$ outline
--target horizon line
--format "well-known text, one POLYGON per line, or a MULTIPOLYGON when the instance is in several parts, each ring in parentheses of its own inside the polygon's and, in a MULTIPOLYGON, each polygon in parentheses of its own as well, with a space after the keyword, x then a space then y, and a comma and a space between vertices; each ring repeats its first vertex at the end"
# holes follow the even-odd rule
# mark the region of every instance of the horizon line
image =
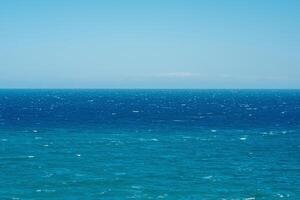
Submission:
POLYGON ((300 88, 137 88, 131 88, 133 87, 125 88, 88 88, 74 87, 57 88, 53 87, 37 88, 32 88, 28 87, 28 88, 23 87, 7 88, 1 88, 0 86, 0 90, 300 90, 300 88))

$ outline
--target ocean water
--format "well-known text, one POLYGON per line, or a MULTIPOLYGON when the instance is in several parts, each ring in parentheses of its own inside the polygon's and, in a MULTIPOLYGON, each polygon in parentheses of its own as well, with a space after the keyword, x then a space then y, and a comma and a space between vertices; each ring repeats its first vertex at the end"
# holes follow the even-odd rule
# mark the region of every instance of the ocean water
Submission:
POLYGON ((221 200, 265 200, 287 199, 296 200, 300 199, 300 90, 294 90, 0 90, 0 200, 7 200, 44 200, 122 199, 221 200))

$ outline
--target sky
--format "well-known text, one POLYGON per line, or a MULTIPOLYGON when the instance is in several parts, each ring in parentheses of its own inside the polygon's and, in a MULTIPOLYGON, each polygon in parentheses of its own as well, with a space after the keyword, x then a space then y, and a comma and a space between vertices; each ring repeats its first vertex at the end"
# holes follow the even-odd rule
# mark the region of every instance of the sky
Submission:
POLYGON ((0 88, 197 88, 201 89, 212 88, 283 88, 300 89, 300 1, 296 0, 159 0, 30 0, 23 1, 16 0, 0 0, 0 88))

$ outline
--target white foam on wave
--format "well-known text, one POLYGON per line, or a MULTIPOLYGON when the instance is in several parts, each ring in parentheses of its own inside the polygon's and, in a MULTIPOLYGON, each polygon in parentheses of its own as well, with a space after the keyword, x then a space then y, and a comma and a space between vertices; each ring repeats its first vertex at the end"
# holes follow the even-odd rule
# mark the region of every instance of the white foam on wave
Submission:
POLYGON ((142 187, 143 186, 136 185, 132 185, 131 188, 134 189, 141 189, 142 187))
POLYGON ((36 157, 32 155, 28 155, 30 156, 27 156, 27 158, 34 158, 36 157))
POLYGON ((211 175, 202 177, 204 179, 210 179, 214 177, 211 175))
POLYGON ((283 198, 288 197, 286 198, 290 197, 290 194, 284 194, 279 193, 275 194, 280 198, 283 198))
POLYGON ((274 135, 276 134, 272 131, 268 131, 270 132, 262 132, 262 135, 274 135))
POLYGON ((156 138, 147 139, 143 138, 139 138, 139 141, 145 142, 150 141, 158 142, 159 140, 156 138))
POLYGON ((36 192, 41 193, 41 192, 50 193, 56 192, 56 190, 52 189, 37 189, 36 192))

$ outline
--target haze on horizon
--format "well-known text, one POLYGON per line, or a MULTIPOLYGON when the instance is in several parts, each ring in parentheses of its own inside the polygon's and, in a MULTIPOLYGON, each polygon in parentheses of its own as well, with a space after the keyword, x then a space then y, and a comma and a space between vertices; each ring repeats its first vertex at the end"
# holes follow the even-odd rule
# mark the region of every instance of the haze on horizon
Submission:
POLYGON ((158 0, 144 1, 132 0, 124 1, 116 0, 104 1, 89 0, 85 1, 51 0, 40 1, 36 0, 20 1, 16 0, 0 1, 0 88, 295 88, 300 89, 300 11, 300 1, 293 0, 279 1, 275 0, 229 1, 216 0, 208 1, 158 0))

